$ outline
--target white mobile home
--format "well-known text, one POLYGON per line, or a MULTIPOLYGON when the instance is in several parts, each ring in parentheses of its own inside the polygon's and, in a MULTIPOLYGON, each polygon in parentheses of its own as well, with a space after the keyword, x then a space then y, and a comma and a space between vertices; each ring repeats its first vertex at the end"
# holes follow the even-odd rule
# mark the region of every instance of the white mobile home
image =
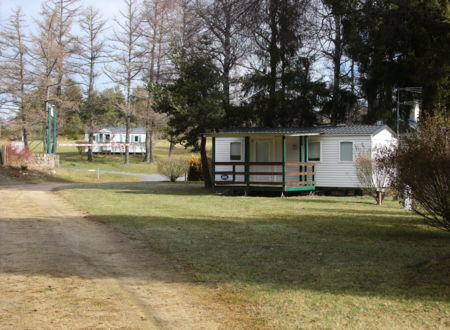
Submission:
POLYGON ((215 188, 227 188, 251 190, 265 190, 290 191, 313 190, 317 187, 354 188, 360 187, 356 172, 355 161, 357 153, 363 150, 368 151, 377 146, 392 144, 396 140, 395 133, 387 126, 355 125, 353 126, 322 126, 302 128, 273 128, 269 129, 247 128, 232 129, 208 135, 213 137, 213 162, 214 182, 215 188))
MULTIPOLYGON (((94 140, 93 153, 120 153, 126 140, 124 127, 107 127, 102 129, 101 129, 94 133, 94 140)), ((129 131, 130 136, 130 140, 129 153, 145 153, 145 147, 146 133, 144 128, 130 128, 129 131)), ((85 141, 88 142, 89 140, 89 134, 85 133, 85 141)))

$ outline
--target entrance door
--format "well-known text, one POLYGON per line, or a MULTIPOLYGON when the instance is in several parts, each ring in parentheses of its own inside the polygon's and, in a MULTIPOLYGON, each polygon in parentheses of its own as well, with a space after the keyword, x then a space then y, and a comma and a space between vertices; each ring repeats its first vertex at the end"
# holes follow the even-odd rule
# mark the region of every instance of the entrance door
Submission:
MULTIPOLYGON (((273 139, 255 139, 253 144, 254 156, 253 158, 255 162, 271 162, 273 153, 273 139)), ((256 165, 251 167, 251 172, 273 172, 273 166, 269 165, 256 165)), ((273 182, 273 176, 269 175, 252 175, 250 181, 263 182, 273 182)))

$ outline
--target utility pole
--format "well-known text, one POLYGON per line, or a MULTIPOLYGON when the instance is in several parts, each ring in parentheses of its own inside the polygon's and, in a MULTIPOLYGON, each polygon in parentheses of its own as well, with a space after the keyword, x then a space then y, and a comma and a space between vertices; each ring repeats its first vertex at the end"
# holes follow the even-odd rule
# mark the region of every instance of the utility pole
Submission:
POLYGON ((56 113, 54 109, 54 106, 48 102, 46 102, 47 108, 47 124, 46 143, 47 141, 46 148, 46 153, 49 154, 56 154, 57 136, 57 130, 56 113))

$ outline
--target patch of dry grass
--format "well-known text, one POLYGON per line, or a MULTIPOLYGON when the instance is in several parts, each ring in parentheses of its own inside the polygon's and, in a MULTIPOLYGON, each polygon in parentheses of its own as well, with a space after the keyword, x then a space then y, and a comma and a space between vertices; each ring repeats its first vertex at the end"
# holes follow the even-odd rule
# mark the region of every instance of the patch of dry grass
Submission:
POLYGON ((126 233, 145 239, 152 248, 165 254, 192 274, 192 280, 215 288, 218 296, 225 302, 238 305, 261 327, 290 329, 295 328, 366 328, 371 329, 450 328, 450 280, 448 263, 441 263, 450 253, 450 234, 424 226, 422 219, 402 209, 397 202, 388 199, 383 206, 376 206, 371 198, 349 197, 297 197, 285 198, 220 196, 193 185, 136 183, 112 183, 99 185, 87 185, 61 191, 63 195, 91 215, 91 219, 109 224, 126 233))

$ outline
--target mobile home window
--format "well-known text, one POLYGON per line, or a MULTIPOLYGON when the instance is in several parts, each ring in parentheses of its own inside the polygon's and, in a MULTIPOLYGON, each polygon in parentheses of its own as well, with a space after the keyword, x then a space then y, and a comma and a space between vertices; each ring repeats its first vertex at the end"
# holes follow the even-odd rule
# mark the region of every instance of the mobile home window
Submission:
POLYGON ((343 161, 353 161, 353 143, 351 142, 341 142, 340 145, 340 160, 343 161))
POLYGON ((320 161, 320 142, 309 142, 308 145, 308 161, 320 161))
POLYGON ((230 160, 241 160, 241 142, 233 142, 231 143, 230 144, 230 160))
POLYGON ((136 135, 134 137, 134 142, 139 142, 139 137, 140 136, 136 135))

